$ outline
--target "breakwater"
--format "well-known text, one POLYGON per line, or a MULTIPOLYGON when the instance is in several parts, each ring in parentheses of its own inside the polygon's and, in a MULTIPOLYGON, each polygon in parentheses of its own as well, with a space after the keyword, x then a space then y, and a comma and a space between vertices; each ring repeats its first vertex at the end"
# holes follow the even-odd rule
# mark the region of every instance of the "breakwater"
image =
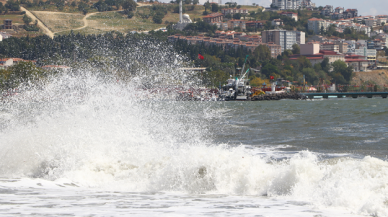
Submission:
POLYGON ((251 101, 255 101, 272 100, 291 99, 297 100, 306 99, 308 98, 304 95, 297 93, 278 93, 276 94, 266 94, 255 96, 251 98, 251 101))

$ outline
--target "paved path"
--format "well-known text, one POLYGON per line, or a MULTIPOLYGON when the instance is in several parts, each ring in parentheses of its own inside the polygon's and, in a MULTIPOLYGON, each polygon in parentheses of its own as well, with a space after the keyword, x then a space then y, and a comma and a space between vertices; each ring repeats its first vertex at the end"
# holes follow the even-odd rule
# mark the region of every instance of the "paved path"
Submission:
POLYGON ((44 24, 34 15, 29 11, 23 7, 20 7, 20 8, 21 11, 25 11, 27 16, 31 18, 33 19, 31 20, 36 20, 38 21, 37 25, 43 30, 44 34, 48 35, 51 39, 52 38, 54 37, 54 33, 44 24))

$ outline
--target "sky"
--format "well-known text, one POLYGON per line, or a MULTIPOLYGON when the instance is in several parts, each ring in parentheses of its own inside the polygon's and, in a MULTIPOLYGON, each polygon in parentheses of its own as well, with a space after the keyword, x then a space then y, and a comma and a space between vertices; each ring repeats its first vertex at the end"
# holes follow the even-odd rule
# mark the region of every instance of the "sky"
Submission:
MULTIPOLYGON (((315 6, 320 6, 331 5, 335 7, 339 7, 339 6, 343 7, 347 9, 351 8, 358 9, 358 14, 363 16, 370 15, 379 15, 388 14, 388 0, 313 0, 311 1, 317 5, 315 6)), ((272 2, 272 0, 233 0, 239 4, 248 5, 252 5, 252 3, 255 3, 265 7, 269 6, 272 2)), ((203 4, 206 0, 200 0, 200 3, 203 4)), ((222 0, 222 3, 224 3, 231 0, 222 0)), ((168 2, 171 0, 160 0, 164 2, 168 2)), ((218 2, 218 0, 210 0, 210 2, 215 1, 213 2, 218 2)))

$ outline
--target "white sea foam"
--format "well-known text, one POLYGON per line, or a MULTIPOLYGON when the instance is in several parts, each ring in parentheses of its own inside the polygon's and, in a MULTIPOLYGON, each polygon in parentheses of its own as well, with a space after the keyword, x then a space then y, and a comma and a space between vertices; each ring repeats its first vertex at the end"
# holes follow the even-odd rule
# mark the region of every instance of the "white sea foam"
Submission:
MULTIPOLYGON (((353 213, 383 216, 388 215, 387 203, 388 189, 388 162, 367 156, 363 159, 341 158, 321 160, 317 154, 306 151, 296 153, 282 161, 271 161, 271 155, 260 155, 243 146, 233 147, 223 144, 212 144, 208 123, 222 118, 223 113, 208 109, 208 103, 188 103, 169 101, 139 100, 139 96, 145 92, 130 84, 103 80, 97 76, 87 73, 80 76, 59 75, 38 88, 31 89, 3 102, 1 121, 3 128, 0 132, 0 177, 11 178, 24 178, 14 183, 0 185, 9 189, 23 186, 26 176, 42 184, 43 189, 66 184, 79 186, 85 191, 110 191, 146 193, 155 192, 166 192, 192 195, 215 195, 220 194, 241 199, 245 197, 260 198, 261 203, 274 205, 271 199, 281 200, 281 207, 288 201, 303 201, 320 209, 335 208, 353 213)), ((53 192, 59 197, 63 190, 53 192)), ((235 200, 229 200, 229 204, 236 204, 235 200)), ((211 211, 216 211, 223 208, 215 208, 211 211)), ((167 196, 165 200, 175 198, 167 196)), ((271 216, 276 216, 276 209, 271 216)))

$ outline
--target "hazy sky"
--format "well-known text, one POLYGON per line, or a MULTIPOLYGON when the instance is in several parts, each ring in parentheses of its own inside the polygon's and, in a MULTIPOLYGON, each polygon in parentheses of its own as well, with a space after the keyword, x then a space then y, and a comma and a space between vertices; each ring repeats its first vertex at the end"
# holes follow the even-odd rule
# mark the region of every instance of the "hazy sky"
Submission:
MULTIPOLYGON (((388 0, 312 0, 317 6, 332 5, 336 7, 340 6, 346 9, 350 8, 354 8, 358 9, 360 15, 366 16, 367 15, 375 15, 388 14, 388 0)), ((257 3, 262 6, 269 6, 272 2, 272 0, 232 0, 241 4, 245 4, 250 5, 253 3, 257 3)), ((200 3, 203 4, 206 0, 200 0, 200 3)), ((215 1, 213 2, 218 2, 218 0, 210 0, 210 2, 215 1)), ((223 4, 224 3, 230 0, 222 0, 223 4)), ((161 0, 164 2, 169 2, 169 0, 161 0)))

